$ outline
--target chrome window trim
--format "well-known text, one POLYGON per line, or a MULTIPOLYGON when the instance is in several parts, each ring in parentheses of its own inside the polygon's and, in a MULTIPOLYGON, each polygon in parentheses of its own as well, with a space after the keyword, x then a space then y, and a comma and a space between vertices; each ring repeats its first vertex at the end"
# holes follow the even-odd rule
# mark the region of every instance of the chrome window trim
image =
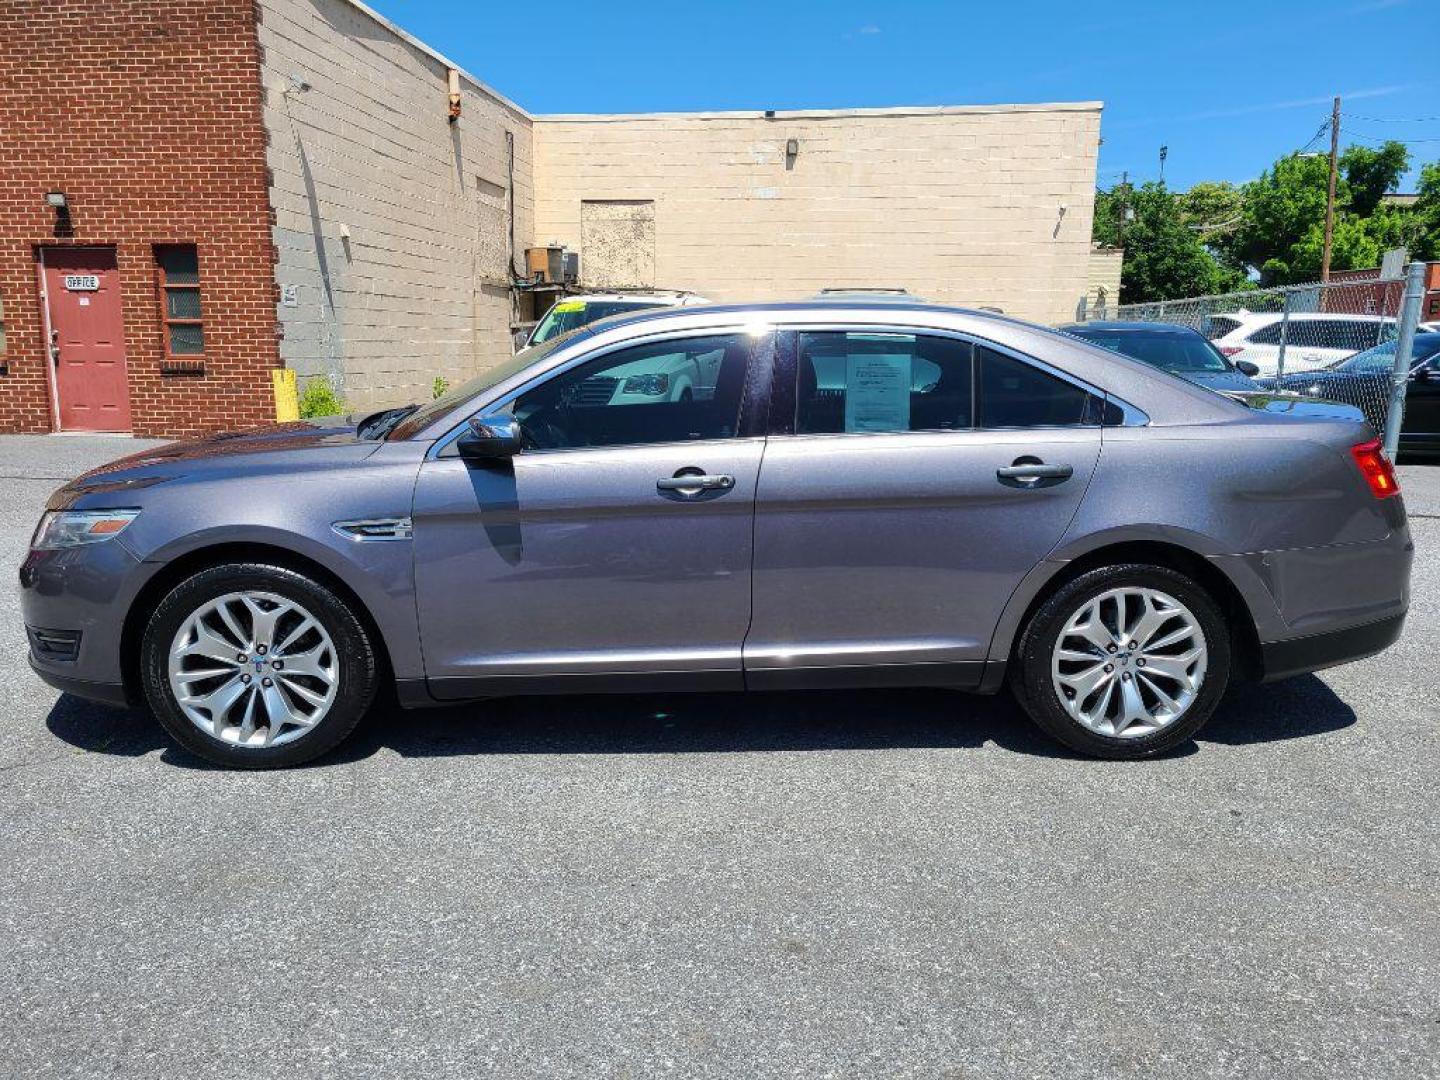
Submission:
MULTIPOLYGON (((470 418, 504 408, 525 393, 578 367, 621 350, 656 342, 728 335, 757 339, 773 333, 776 328, 767 320, 757 320, 740 323, 729 323, 719 326, 678 330, 659 330, 630 337, 575 354, 507 389, 497 387, 498 392, 492 396, 481 395, 479 407, 470 408, 456 425, 438 437, 425 456, 425 462, 454 455, 443 453, 466 431, 470 418)), ((617 448, 668 445, 692 445, 691 442, 678 443, 658 441, 650 443, 617 444, 617 448)), ((576 447, 526 452, 531 454, 553 452, 553 450, 600 449, 604 447, 576 447)), ((734 442, 741 438, 737 433, 736 437, 720 440, 694 440, 695 443, 709 441, 734 442)))
MULTIPOLYGON (((935 336, 964 342, 972 346, 981 346, 1018 362, 1026 364, 1120 408, 1125 418, 1120 426, 1146 426, 1151 420, 1144 412, 1108 391, 1044 361, 1010 347, 968 332, 947 328, 915 325, 838 323, 805 323, 786 321, 774 324, 775 332, 793 331, 797 334, 810 332, 881 333, 935 336)), ((1089 424, 996 427, 971 426, 965 429, 927 429, 906 432, 794 433, 790 437, 805 435, 920 434, 932 432, 1042 430, 1068 430, 1106 427, 1103 423, 1089 424)), ((797 341, 796 363, 799 358, 797 341)))

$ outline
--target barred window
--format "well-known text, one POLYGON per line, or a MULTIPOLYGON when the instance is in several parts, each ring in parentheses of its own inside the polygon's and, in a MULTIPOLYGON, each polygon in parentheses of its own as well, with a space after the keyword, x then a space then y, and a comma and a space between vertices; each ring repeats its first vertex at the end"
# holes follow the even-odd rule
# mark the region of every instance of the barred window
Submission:
POLYGON ((158 275, 165 353, 167 359, 200 359, 204 353, 204 339, 201 315, 200 281, 197 248, 193 245, 167 245, 154 248, 158 275))

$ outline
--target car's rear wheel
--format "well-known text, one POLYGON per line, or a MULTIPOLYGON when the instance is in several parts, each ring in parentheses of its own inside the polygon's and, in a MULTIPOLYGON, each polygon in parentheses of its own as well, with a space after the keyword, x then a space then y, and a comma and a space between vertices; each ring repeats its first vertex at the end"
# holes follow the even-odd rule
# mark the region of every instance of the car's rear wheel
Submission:
POLYGON ((180 583, 162 600, 149 621, 140 647, 144 694, 160 722, 177 741, 202 758, 230 767, 267 768, 298 764, 331 750, 353 730, 373 699, 377 681, 376 654, 364 626, 349 604, 332 590, 287 567, 248 563, 211 566, 180 583))
POLYGON ((1230 672, 1229 636, 1220 607, 1200 585, 1173 569, 1141 564, 1099 567, 1065 584, 1036 610, 1021 634, 1011 684, 1019 703, 1042 729, 1071 748, 1090 755, 1111 758, 1137 758, 1162 753, 1192 738, 1209 718, 1223 694, 1230 672))

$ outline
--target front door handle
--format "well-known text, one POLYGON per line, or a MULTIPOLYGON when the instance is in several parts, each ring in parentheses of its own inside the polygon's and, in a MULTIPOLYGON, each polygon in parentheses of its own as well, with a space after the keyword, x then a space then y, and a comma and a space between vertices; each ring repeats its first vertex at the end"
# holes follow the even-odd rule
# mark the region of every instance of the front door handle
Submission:
POLYGON ((706 492, 723 492, 731 490, 735 485, 735 477, 724 474, 705 474, 696 469, 681 470, 671 477, 662 477, 656 481, 657 490, 664 492, 672 492, 683 496, 694 497, 706 492))
POLYGON ((1073 467, 1068 464, 1048 464, 1032 459, 1019 459, 1015 464, 997 469, 996 474, 1001 481, 1013 481, 1026 486, 1033 486, 1043 481, 1061 482, 1070 478, 1073 474, 1073 467))

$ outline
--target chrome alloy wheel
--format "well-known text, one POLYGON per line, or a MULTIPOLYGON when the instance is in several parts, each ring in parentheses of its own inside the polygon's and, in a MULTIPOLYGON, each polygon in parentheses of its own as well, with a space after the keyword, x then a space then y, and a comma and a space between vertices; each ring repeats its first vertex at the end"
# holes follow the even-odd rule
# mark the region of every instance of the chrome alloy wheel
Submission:
POLYGON ((1153 734, 1177 720, 1191 706, 1203 685, 1209 655, 1204 635, 1196 616, 1175 598, 1153 588, 1125 587, 1107 591, 1086 601, 1065 624, 1054 645, 1051 667, 1053 688, 1067 712, 1088 729, 1104 736, 1132 738, 1153 734))
POLYGON ((292 742, 305 736, 326 716, 335 699, 339 683, 339 660, 330 636, 317 619, 297 603, 274 593, 249 590, 226 594, 204 604, 185 619, 172 642, 168 659, 169 686, 180 708, 199 729, 217 740, 243 747, 270 747, 292 742))

